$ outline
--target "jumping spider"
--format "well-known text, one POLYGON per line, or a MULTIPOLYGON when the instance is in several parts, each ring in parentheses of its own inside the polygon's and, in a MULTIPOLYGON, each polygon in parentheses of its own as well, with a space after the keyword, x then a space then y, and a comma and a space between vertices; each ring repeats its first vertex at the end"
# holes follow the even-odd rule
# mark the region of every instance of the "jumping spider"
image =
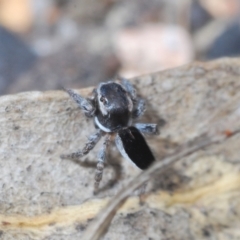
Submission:
POLYGON ((89 153, 99 141, 102 136, 105 136, 103 145, 98 155, 95 177, 94 192, 98 191, 99 184, 102 178, 104 166, 106 159, 106 151, 111 139, 115 138, 115 142, 118 149, 123 157, 129 160, 142 170, 147 169, 152 164, 155 159, 142 134, 157 134, 158 132, 157 124, 149 123, 137 123, 132 126, 132 121, 142 116, 145 110, 145 101, 137 96, 135 88, 125 79, 121 79, 121 81, 110 81, 105 83, 101 83, 93 91, 91 98, 85 98, 70 89, 64 89, 78 105, 88 118, 93 118, 97 131, 89 137, 88 141, 85 145, 82 150, 69 154, 60 156, 63 158, 77 159, 89 153))

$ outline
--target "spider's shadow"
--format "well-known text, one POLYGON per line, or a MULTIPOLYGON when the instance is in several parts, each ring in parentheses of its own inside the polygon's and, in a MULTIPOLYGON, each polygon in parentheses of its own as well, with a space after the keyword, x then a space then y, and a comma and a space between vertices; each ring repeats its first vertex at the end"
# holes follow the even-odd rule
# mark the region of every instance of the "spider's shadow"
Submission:
POLYGON ((159 190, 161 190, 166 191, 170 193, 174 193, 174 191, 182 189, 186 185, 189 183, 190 179, 190 178, 184 175, 177 170, 172 167, 165 171, 164 173, 158 174, 155 175, 152 180, 152 191, 155 192, 159 190))

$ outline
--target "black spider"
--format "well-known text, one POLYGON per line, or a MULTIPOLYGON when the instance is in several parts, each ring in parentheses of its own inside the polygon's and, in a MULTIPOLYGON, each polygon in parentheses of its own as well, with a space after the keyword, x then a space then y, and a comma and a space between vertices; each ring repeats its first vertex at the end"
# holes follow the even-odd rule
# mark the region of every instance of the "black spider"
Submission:
POLYGON ((100 83, 96 89, 94 89, 92 97, 88 98, 84 98, 70 89, 65 89, 70 96, 78 105, 83 111, 88 118, 94 118, 95 125, 98 130, 95 134, 91 135, 82 150, 69 154, 60 156, 63 158, 77 159, 89 153, 96 145, 102 136, 106 136, 104 142, 98 156, 98 160, 96 168, 94 190, 97 191, 101 180, 106 159, 106 151, 112 137, 115 137, 116 145, 123 157, 129 160, 142 170, 147 169, 152 164, 155 159, 142 134, 158 134, 157 124, 145 123, 137 123, 132 126, 132 120, 136 119, 142 116, 145 110, 145 101, 136 95, 136 91, 129 81, 122 79, 119 81, 111 81, 104 83, 100 83))

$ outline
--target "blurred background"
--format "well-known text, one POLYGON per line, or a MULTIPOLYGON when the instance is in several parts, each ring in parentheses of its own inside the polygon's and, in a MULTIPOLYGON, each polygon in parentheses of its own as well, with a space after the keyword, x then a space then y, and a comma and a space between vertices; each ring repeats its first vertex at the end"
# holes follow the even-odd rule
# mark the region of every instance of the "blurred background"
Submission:
POLYGON ((23 91, 60 89, 62 85, 69 88, 78 88, 95 85, 99 82, 109 80, 118 74, 125 77, 132 77, 182 65, 195 60, 205 61, 225 56, 240 56, 240 0, 90 0, 0 0, 0 95, 23 91))

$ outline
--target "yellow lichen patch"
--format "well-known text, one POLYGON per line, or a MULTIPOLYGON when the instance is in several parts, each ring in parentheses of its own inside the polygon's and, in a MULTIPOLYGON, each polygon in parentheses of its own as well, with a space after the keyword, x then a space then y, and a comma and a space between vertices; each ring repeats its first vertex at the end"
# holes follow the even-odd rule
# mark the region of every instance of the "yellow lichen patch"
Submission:
MULTIPOLYGON (((41 236, 48 235, 56 231, 57 228, 66 228, 75 224, 86 224, 88 220, 94 218, 103 207, 107 205, 109 198, 99 199, 90 200, 78 206, 72 206, 56 209, 50 213, 33 217, 29 217, 18 215, 7 216, 5 215, 0 215, 0 229, 4 231, 23 231, 30 234, 36 233, 41 236)), ((201 205, 207 207, 215 202, 226 208, 228 208, 226 204, 221 204, 221 200, 225 202, 227 196, 232 196, 236 192, 235 190, 240 189, 240 175, 236 173, 230 174, 229 173, 224 175, 216 181, 205 186, 187 191, 188 190, 172 194, 162 191, 150 194, 146 198, 146 203, 149 207, 166 211, 172 211, 176 206, 192 208, 192 206, 201 205)), ((121 213, 126 213, 136 211, 141 208, 138 197, 130 197, 118 212, 121 213)))
POLYGON ((169 207, 178 204, 194 204, 199 201, 206 201, 206 199, 210 199, 213 197, 215 199, 223 194, 227 192, 230 192, 240 188, 240 174, 235 173, 233 174, 227 174, 223 176, 217 180, 208 185, 198 188, 187 191, 186 189, 186 191, 170 194, 166 192, 158 192, 158 194, 153 194, 148 197, 147 201, 150 205, 151 207, 158 208, 162 208, 162 206, 166 206, 169 207))
POLYGON ((96 216, 100 209, 102 209, 107 203, 109 200, 108 198, 106 199, 96 200, 92 200, 81 205, 71 206, 66 207, 54 210, 50 214, 46 214, 32 217, 28 217, 19 215, 14 215, 10 216, 0 215, 0 227, 2 230, 6 229, 23 228, 21 229, 28 228, 42 228, 54 225, 61 224, 67 225, 76 222, 83 222, 96 216))

